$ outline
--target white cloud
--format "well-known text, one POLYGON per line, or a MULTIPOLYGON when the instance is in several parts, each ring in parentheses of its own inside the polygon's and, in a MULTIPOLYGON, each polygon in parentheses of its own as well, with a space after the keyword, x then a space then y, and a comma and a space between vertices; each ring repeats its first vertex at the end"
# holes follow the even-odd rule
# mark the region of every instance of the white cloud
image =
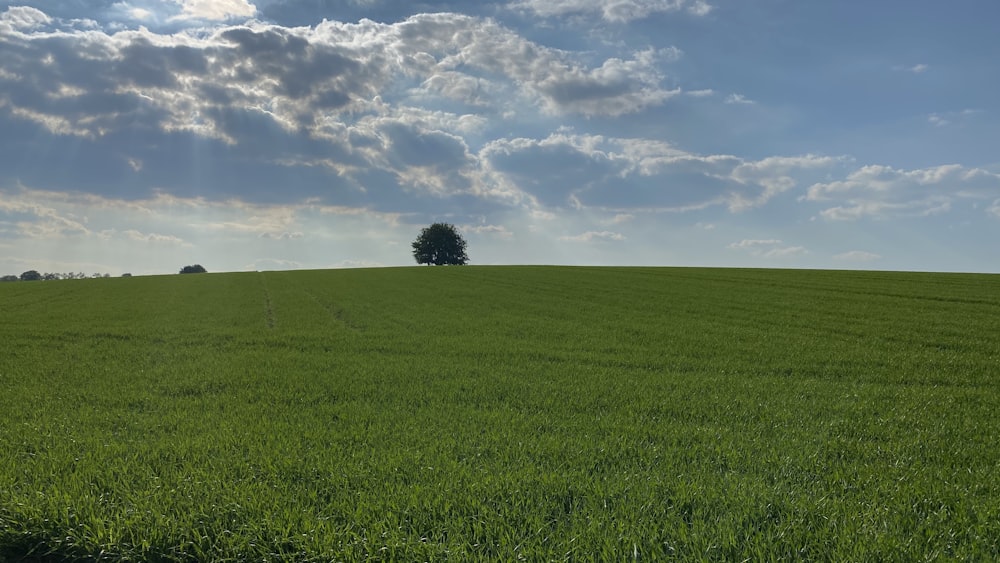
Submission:
POLYGON ((142 8, 134 7, 128 10, 129 15, 134 19, 141 20, 147 20, 152 18, 154 14, 150 11, 142 8))
POLYGON ((714 8, 704 0, 621 0, 610 2, 599 0, 522 0, 511 4, 513 8, 526 10, 543 17, 558 17, 583 14, 596 14, 606 21, 618 23, 622 23, 644 18, 656 13, 683 11, 696 16, 705 16, 714 8))
POLYGON ((752 105, 756 103, 756 102, 745 97, 743 94, 733 93, 725 98, 724 103, 729 104, 733 104, 752 105))
MULTIPOLYGON (((326 22, 311 27, 289 28, 257 22, 161 34, 143 28, 111 34, 97 30, 0 36, 0 48, 6 53, 0 65, 0 104, 20 118, 39 123, 55 134, 97 138, 142 123, 170 132, 187 132, 236 145, 276 133, 295 134, 301 132, 340 143, 343 150, 351 151, 349 140, 330 136, 355 120, 395 113, 421 116, 425 127, 465 134, 480 132, 487 122, 485 117, 419 109, 406 101, 426 103, 428 97, 442 97, 485 110, 519 115, 533 111, 552 115, 617 116, 660 105, 681 91, 663 87, 662 64, 681 56, 678 48, 646 49, 590 64, 571 53, 539 45, 491 20, 456 14, 418 14, 395 24, 326 22), (381 97, 394 92, 392 101, 381 97)), ((212 19, 253 15, 253 6, 242 0, 217 1, 193 0, 183 4, 185 16, 212 19)), ((38 9, 11 9, 3 14, 4 22, 30 27, 50 20, 38 9)))
POLYGON ((811 155, 792 157, 769 157, 756 161, 743 162, 733 169, 730 176, 738 182, 760 186, 764 190, 754 199, 744 199, 736 196, 730 203, 730 209, 742 210, 761 205, 780 193, 788 191, 801 184, 803 178, 827 173, 848 161, 843 157, 834 157, 811 155))
POLYGON ((969 168, 959 165, 943 165, 930 168, 911 170, 895 169, 887 166, 869 165, 853 171, 843 180, 814 184, 810 186, 804 199, 817 202, 835 201, 841 204, 821 211, 821 216, 834 220, 856 220, 864 217, 881 218, 896 216, 925 216, 949 211, 953 202, 959 199, 988 200, 1000 195, 1000 175, 977 168, 969 168))
POLYGON ((182 11, 178 19, 194 19, 216 21, 220 21, 238 17, 247 18, 253 17, 256 13, 256 7, 245 0, 172 0, 181 6, 182 11))
POLYGON ((609 231, 588 231, 581 234, 572 236, 563 236, 559 237, 560 241, 584 243, 615 241, 623 241, 627 238, 621 233, 609 231))
POLYGON ((28 31, 51 23, 52 19, 45 13, 35 8, 27 6, 12 6, 0 15, 0 31, 2 31, 4 26, 22 31, 28 31))
POLYGON ((715 91, 711 89, 701 89, 697 90, 684 91, 684 93, 689 96, 694 97, 710 97, 714 95, 715 91))
POLYGON ((667 90, 660 86, 663 77, 657 68, 656 61, 662 54, 651 50, 634 53, 634 58, 627 60, 616 58, 607 59, 599 68, 588 69, 575 65, 559 65, 554 68, 555 72, 547 76, 532 76, 531 89, 540 94, 543 100, 543 108, 554 114, 573 112, 588 115, 601 115, 616 116, 637 112, 648 107, 659 105, 680 93, 680 89, 667 90))
POLYGON ((493 174, 533 197, 538 204, 551 207, 595 208, 600 210, 626 214, 638 211, 687 211, 722 205, 735 213, 763 205, 783 192, 814 183, 846 163, 845 158, 808 155, 789 157, 771 157, 751 162, 731 155, 697 155, 678 150, 668 143, 656 140, 611 138, 594 135, 579 135, 564 131, 539 140, 522 138, 498 140, 488 143, 478 155, 482 162, 493 174))

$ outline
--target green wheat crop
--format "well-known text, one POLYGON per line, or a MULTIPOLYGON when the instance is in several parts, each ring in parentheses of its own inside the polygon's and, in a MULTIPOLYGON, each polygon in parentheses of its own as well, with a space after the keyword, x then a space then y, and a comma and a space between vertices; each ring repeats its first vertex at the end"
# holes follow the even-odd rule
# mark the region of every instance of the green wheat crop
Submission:
POLYGON ((238 561, 477 560, 818 560, 843 561, 997 560, 1000 548, 1000 277, 983 275, 659 268, 448 267, 195 275, 0 284, 0 560, 238 561))

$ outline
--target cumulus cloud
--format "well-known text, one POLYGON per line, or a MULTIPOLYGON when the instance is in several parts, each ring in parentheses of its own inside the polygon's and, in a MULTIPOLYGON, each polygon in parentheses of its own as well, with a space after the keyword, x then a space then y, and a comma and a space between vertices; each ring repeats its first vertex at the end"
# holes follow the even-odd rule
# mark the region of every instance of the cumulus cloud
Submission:
MULTIPOLYGON (((0 181, 17 181, 24 158, 57 160, 61 165, 31 168, 31 184, 56 190, 71 184, 82 190, 106 190, 127 178, 136 198, 148 197, 153 188, 186 196, 201 193, 263 201, 282 197, 280 186, 294 176, 296 195, 344 205, 371 205, 381 210, 428 211, 436 206, 475 212, 508 205, 531 205, 519 183, 483 163, 466 138, 482 134, 490 118, 499 114, 611 116, 633 113, 664 102, 679 91, 662 88, 661 64, 680 55, 676 49, 647 49, 593 63, 581 56, 537 44, 492 20, 456 14, 419 14, 396 23, 325 21, 312 27, 291 28, 257 22, 158 33, 144 28, 114 32, 98 29, 81 31, 58 20, 58 32, 34 32, 35 23, 51 22, 40 10, 5 11, 5 22, 17 21, 20 31, 0 35, 0 123, 10 134, 0 152, 0 181), (438 105, 444 99, 476 110, 453 113, 438 105), (32 126, 52 134, 46 140, 32 126), (30 143, 14 143, 17 133, 30 143)), ((245 2, 189 2, 183 6, 205 18, 243 13, 245 2)))
POLYGON ((571 195, 590 186, 600 185, 616 175, 620 168, 607 153, 587 144, 587 139, 574 139, 565 135, 557 134, 541 140, 521 138, 496 140, 489 143, 481 150, 479 156, 490 170, 521 190, 528 193, 542 205, 555 207, 568 205, 571 195))
POLYGON ((132 19, 139 20, 148 20, 154 18, 154 13, 151 11, 143 8, 124 5, 121 7, 126 10, 127 15, 132 19))
POLYGON ((195 19, 216 21, 239 17, 248 18, 253 17, 256 12, 256 7, 245 0, 173 0, 181 5, 182 11, 179 17, 183 19, 195 19))
POLYGON ((596 14, 608 22, 622 23, 644 18, 656 13, 677 12, 681 11, 697 16, 704 16, 711 12, 712 6, 704 0, 627 0, 612 2, 597 0, 522 0, 512 4, 512 8, 525 10, 543 17, 556 17, 572 15, 585 15, 596 14))
POLYGON ((781 193, 811 183, 846 163, 844 158, 809 155, 790 157, 771 157, 755 161, 750 161, 729 155, 698 155, 679 150, 661 141, 646 139, 625 139, 560 132, 543 139, 504 139, 487 143, 479 155, 489 170, 529 194, 541 205, 553 207, 591 207, 623 213, 634 211, 684 211, 722 205, 735 213, 760 206, 781 193))
POLYGON ((52 19, 45 13, 35 8, 27 6, 11 6, 4 13, 0 14, 0 31, 6 26, 11 31, 15 30, 28 31, 51 23, 52 19))
MULTIPOLYGON (((416 79, 411 95, 440 95, 478 107, 490 106, 500 110, 517 98, 534 103, 537 109, 554 114, 622 115, 664 102, 679 91, 662 88, 659 62, 678 56, 676 49, 649 49, 633 53, 632 58, 610 58, 590 67, 566 52, 541 46, 490 20, 456 14, 420 14, 394 24, 324 22, 313 27, 289 28, 259 23, 160 34, 144 29, 116 32, 65 30, 59 33, 33 33, 29 29, 50 20, 37 8, 10 8, 2 15, 6 24, 25 31, 0 37, 5 56, 0 66, 0 104, 19 117, 40 123, 54 133, 96 137, 142 123, 170 131, 186 131, 236 144, 259 132, 250 127, 272 127, 290 132, 321 129, 329 120, 380 111, 379 94, 416 79)), ((217 1, 201 0, 184 3, 185 13, 211 19, 251 14, 252 5, 241 0, 217 1)))
POLYGON ((970 168, 959 165, 947 165, 915 170, 905 170, 879 165, 868 165, 853 171, 843 180, 813 184, 808 189, 805 199, 817 202, 835 202, 839 203, 820 212, 823 217, 833 220, 855 220, 867 217, 874 218, 885 218, 895 216, 925 216, 948 211, 956 200, 989 200, 1000 194, 1000 175, 978 168, 970 168))
POLYGON ((547 77, 540 77, 532 87, 543 98, 543 107, 552 113, 572 112, 587 115, 605 115, 616 116, 639 111, 647 107, 658 105, 680 93, 680 89, 666 90, 659 85, 663 77, 654 64, 656 53, 651 51, 637 52, 635 58, 628 60, 617 58, 608 59, 598 68, 567 67, 547 77))

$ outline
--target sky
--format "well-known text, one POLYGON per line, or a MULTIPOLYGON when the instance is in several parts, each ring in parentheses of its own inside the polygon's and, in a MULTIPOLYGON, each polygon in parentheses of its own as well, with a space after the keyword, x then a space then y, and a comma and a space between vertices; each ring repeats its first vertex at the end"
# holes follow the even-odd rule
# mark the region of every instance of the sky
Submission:
POLYGON ((899 0, 819 2, 796 0, 512 0, 492 2, 357 0, 0 0, 0 275, 27 271, 165 274, 197 262, 212 272, 414 265, 410 243, 431 222, 453 223, 468 242, 469 263, 737 267, 1000 272, 1000 3, 993 0, 899 0))

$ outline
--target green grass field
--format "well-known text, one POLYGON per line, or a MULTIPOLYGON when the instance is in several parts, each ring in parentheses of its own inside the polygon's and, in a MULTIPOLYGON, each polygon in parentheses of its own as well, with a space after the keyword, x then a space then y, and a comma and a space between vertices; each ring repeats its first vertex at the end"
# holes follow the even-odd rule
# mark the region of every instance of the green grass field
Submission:
POLYGON ((219 274, 0 284, 0 559, 133 561, 524 560, 753 560, 798 559, 844 561, 997 560, 1000 547, 1000 276, 945 274, 646 268, 455 267, 219 274))

